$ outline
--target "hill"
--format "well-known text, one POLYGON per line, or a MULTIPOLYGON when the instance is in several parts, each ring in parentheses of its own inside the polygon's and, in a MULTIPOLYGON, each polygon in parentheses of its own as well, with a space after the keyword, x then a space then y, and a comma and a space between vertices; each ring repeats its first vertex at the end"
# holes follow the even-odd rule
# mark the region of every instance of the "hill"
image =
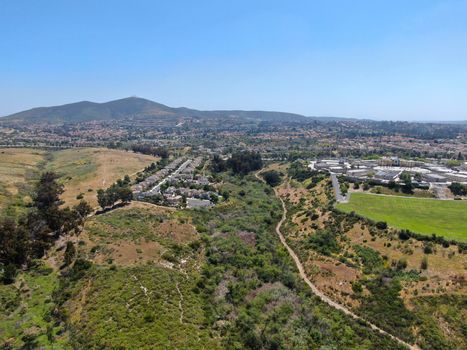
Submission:
POLYGON ((127 174, 132 175, 158 159, 154 157, 120 150, 114 150, 102 148, 80 148, 51 151, 36 149, 10 148, 0 148, 0 214, 12 214, 25 211, 25 205, 30 202, 30 195, 32 188, 40 173, 47 170, 56 172, 60 177, 60 182, 64 184, 65 191, 61 197, 67 205, 73 205, 79 202, 77 197, 85 199, 93 206, 97 206, 96 189, 107 187, 118 179, 127 174))
POLYGON ((131 97, 103 103, 98 103, 85 101, 57 106, 35 108, 10 115, 2 118, 1 121, 9 122, 30 123, 76 123, 89 121, 118 120, 136 118, 179 117, 214 118, 233 118, 276 121, 302 121, 307 120, 307 117, 301 115, 290 113, 263 111, 220 110, 214 111, 202 111, 183 107, 177 108, 171 107, 145 99, 136 97, 131 97))

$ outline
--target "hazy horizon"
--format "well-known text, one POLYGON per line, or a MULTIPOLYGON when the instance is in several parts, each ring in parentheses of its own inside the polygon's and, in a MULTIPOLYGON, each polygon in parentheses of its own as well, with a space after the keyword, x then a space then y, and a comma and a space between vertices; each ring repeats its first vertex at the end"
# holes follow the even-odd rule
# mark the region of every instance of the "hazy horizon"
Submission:
POLYGON ((342 117, 379 120, 438 121, 467 121, 467 20, 467 0, 394 1, 383 4, 370 1, 331 1, 321 4, 302 1, 287 3, 272 1, 239 1, 231 4, 208 1, 191 2, 187 1, 166 2, 141 0, 130 3, 123 1, 82 1, 73 3, 51 0, 44 3, 30 0, 3 1, 0 16, 0 47, 5 54, 0 57, 0 117, 32 108, 65 104, 85 100, 103 102, 135 95, 174 107, 185 107, 203 110, 262 110, 287 112, 310 116, 342 117))
POLYGON ((168 107, 177 108, 183 107, 198 110, 207 111, 222 110, 226 111, 231 110, 256 111, 266 111, 275 112, 292 113, 301 115, 306 117, 329 118, 342 118, 366 120, 383 121, 398 121, 421 122, 449 123, 450 122, 467 122, 467 118, 465 119, 453 120, 438 120, 434 119, 430 120, 422 120, 392 119, 378 118, 369 116, 365 116, 327 115, 311 115, 288 111, 282 110, 258 109, 227 108, 218 109, 202 109, 189 106, 182 105, 178 106, 173 106, 158 100, 147 98, 143 96, 126 96, 128 97, 116 98, 111 100, 99 101, 88 99, 60 104, 54 104, 50 105, 38 106, 33 107, 11 113, 8 115, 1 115, 0 118, 15 114, 21 112, 37 108, 46 107, 53 107, 77 103, 83 102, 100 103, 104 103, 127 98, 134 97, 140 98, 148 100, 168 106, 168 107))

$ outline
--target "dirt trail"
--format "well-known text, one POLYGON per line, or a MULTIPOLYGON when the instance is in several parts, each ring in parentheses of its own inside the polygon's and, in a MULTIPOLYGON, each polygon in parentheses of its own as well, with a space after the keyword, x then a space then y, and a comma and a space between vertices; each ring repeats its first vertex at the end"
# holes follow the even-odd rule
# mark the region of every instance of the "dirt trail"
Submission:
POLYGON ((183 308, 183 299, 184 301, 183 295, 180 290, 178 280, 175 285, 176 287, 177 292, 178 292, 180 297, 179 302, 180 318, 179 317, 180 324, 183 324, 184 311, 183 308))
MULTIPOLYGON (((323 293, 310 281, 300 260, 292 248, 287 244, 286 240, 281 231, 281 227, 287 218, 287 211, 285 203, 278 193, 276 188, 274 188, 276 197, 281 201, 283 212, 281 220, 276 224, 276 232, 279 237, 281 242, 288 252, 294 261, 299 272, 299 275, 310 288, 314 294, 316 294, 321 300, 337 310, 339 310, 355 319, 361 320, 365 322, 374 330, 378 331, 382 334, 386 335, 396 341, 412 350, 422 350, 416 345, 412 345, 407 343, 401 339, 387 332, 370 322, 354 313, 344 306, 335 302, 323 293)), ((255 173, 255 177, 264 182, 264 181, 259 175, 260 171, 255 173)))

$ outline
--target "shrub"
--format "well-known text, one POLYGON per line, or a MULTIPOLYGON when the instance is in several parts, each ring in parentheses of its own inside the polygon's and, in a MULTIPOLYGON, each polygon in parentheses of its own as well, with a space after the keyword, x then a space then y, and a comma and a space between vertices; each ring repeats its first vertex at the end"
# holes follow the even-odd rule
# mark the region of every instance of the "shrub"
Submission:
POLYGON ((407 268, 407 260, 404 258, 402 258, 397 261, 396 269, 399 270, 405 270, 403 269, 407 268))
POLYGON ((376 227, 381 230, 383 230, 387 229, 387 223, 382 221, 376 223, 376 227))
POLYGON ((427 254, 432 254, 433 252, 433 248, 431 244, 426 244, 424 247, 424 253, 427 254))
POLYGON ((428 267, 428 260, 426 256, 425 255, 422 259, 420 268, 423 270, 426 270, 428 267))

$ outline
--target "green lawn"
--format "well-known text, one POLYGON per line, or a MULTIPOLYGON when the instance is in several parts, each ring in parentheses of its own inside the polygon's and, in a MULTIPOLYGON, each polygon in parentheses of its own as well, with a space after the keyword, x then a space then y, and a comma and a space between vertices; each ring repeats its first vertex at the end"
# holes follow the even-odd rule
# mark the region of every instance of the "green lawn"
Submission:
POLYGON ((347 212, 353 211, 376 221, 384 221, 394 227, 402 229, 408 229, 415 232, 430 235, 433 233, 448 238, 463 241, 467 241, 467 201, 447 201, 418 198, 410 198, 367 194, 363 193, 352 193, 349 203, 341 203, 337 205, 337 208, 347 212))

